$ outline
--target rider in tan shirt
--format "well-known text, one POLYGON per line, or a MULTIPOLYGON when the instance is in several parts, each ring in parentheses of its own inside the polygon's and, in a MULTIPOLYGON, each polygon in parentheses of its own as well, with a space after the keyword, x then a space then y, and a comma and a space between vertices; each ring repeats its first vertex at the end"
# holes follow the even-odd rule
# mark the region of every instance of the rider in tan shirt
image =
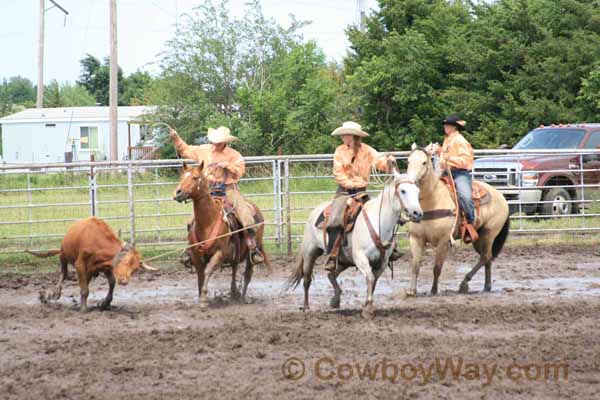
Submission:
MULTIPOLYGON (((204 167, 203 171, 209 182, 212 196, 225 196, 232 205, 238 218, 244 227, 256 225, 250 205, 243 199, 237 184, 245 172, 245 163, 240 153, 227 145, 238 138, 231 135, 229 129, 225 127, 220 127, 216 129, 209 128, 207 136, 210 144, 195 146, 186 144, 179 136, 175 130, 171 129, 170 134, 176 150, 182 157, 193 159, 199 162, 204 161, 204 167)), ((252 263, 260 263, 264 261, 263 257, 257 250, 255 229, 249 228, 247 232, 247 242, 251 255, 252 263)))
POLYGON ((475 223, 475 210, 472 195, 472 171, 474 160, 474 153, 471 145, 460 132, 465 128, 466 122, 456 115, 450 115, 443 120, 445 138, 442 147, 438 145, 433 145, 427 149, 430 153, 439 155, 440 159, 440 166, 443 171, 449 170, 452 175, 458 197, 460 207, 464 213, 469 227, 465 241, 468 243, 477 241, 478 237, 477 231, 474 227, 475 223))
MULTIPOLYGON (((343 227, 343 215, 348 197, 367 191, 371 170, 375 168, 384 172, 389 172, 388 161, 395 161, 393 156, 378 153, 375 149, 362 142, 362 138, 369 136, 358 123, 348 121, 334 131, 331 136, 341 136, 343 144, 337 147, 334 154, 333 167, 333 174, 338 187, 331 208, 331 213, 326 228, 329 238, 327 251, 328 257, 327 264, 335 260, 336 254, 332 253, 335 239, 343 227)), ((393 260, 402 256, 394 249, 393 260)), ((335 265, 330 264, 325 268, 329 270, 335 269, 335 265)))

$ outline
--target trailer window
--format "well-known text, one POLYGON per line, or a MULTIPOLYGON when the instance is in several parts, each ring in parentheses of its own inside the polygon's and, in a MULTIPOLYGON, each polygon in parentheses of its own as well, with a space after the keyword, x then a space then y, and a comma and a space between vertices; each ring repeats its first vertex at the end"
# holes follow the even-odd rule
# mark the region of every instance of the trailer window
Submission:
POLYGON ((98 149, 98 127, 80 127, 80 149, 98 149))

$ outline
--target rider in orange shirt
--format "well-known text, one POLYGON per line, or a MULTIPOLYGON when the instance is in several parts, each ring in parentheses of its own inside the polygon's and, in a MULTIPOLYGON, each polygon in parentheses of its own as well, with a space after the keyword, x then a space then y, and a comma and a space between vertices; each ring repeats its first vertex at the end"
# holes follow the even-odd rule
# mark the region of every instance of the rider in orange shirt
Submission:
MULTIPOLYGON (((238 138, 231 135, 229 129, 225 127, 220 127, 216 129, 209 128, 207 138, 211 144, 192 146, 185 143, 179 136, 175 130, 171 129, 170 134, 177 152, 183 157, 193 159, 199 162, 204 161, 204 167, 203 171, 209 182, 212 196, 225 196, 232 205, 239 220, 244 227, 255 225, 255 222, 250 205, 243 199, 237 183, 245 172, 245 163, 240 153, 227 145, 238 138)), ((247 232, 247 242, 251 255, 251 260, 254 264, 263 262, 264 258, 257 249, 255 229, 249 228, 247 232)))
POLYGON ((472 236, 466 238, 465 242, 472 242, 478 239, 476 231, 474 227, 475 219, 474 204, 472 198, 472 177, 471 172, 473 167, 474 157, 474 153, 471 145, 459 132, 465 129, 466 122, 456 115, 450 115, 443 120, 443 125, 445 134, 445 138, 442 147, 436 144, 428 147, 428 151, 433 154, 438 154, 440 157, 440 166, 444 172, 449 169, 454 181, 460 205, 471 228, 466 231, 472 236))
MULTIPOLYGON (((362 142, 362 138, 369 136, 358 123, 349 121, 333 131, 332 136, 341 136, 343 144, 337 147, 334 154, 333 169, 333 174, 338 187, 331 208, 331 213, 326 228, 329 237, 327 253, 332 255, 326 260, 327 264, 335 260, 334 254, 332 254, 335 239, 343 227, 343 215, 349 195, 354 196, 367 190, 372 167, 388 173, 388 161, 395 161, 393 156, 378 153, 375 149, 362 142)), ((394 248, 393 260, 401 256, 394 248)), ((329 265, 325 269, 333 270, 335 265, 329 265)))

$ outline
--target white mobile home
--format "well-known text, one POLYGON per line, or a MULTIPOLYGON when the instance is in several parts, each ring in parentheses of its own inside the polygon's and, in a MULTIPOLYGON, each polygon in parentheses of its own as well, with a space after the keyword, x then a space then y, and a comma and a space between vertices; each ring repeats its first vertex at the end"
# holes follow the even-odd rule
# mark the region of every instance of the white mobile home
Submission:
MULTIPOLYGON (((48 163, 90 160, 90 155, 94 154, 96 160, 104 160, 109 157, 110 139, 109 107, 68 107, 64 108, 32 108, 1 118, 0 123, 2 130, 2 160, 7 163, 48 163)), ((135 123, 143 115, 153 112, 155 107, 143 106, 118 106, 118 156, 120 160, 127 159, 129 146, 134 146, 140 142, 140 125, 135 123)))

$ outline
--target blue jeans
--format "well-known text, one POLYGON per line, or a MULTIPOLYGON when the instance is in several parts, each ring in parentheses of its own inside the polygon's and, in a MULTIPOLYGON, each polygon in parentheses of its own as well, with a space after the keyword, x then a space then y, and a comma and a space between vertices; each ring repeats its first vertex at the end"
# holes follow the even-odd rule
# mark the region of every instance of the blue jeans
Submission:
POLYGON ((475 219, 474 210, 474 206, 472 198, 472 177, 470 171, 462 170, 451 170, 456 187, 460 208, 463 210, 469 224, 473 224, 475 219))

